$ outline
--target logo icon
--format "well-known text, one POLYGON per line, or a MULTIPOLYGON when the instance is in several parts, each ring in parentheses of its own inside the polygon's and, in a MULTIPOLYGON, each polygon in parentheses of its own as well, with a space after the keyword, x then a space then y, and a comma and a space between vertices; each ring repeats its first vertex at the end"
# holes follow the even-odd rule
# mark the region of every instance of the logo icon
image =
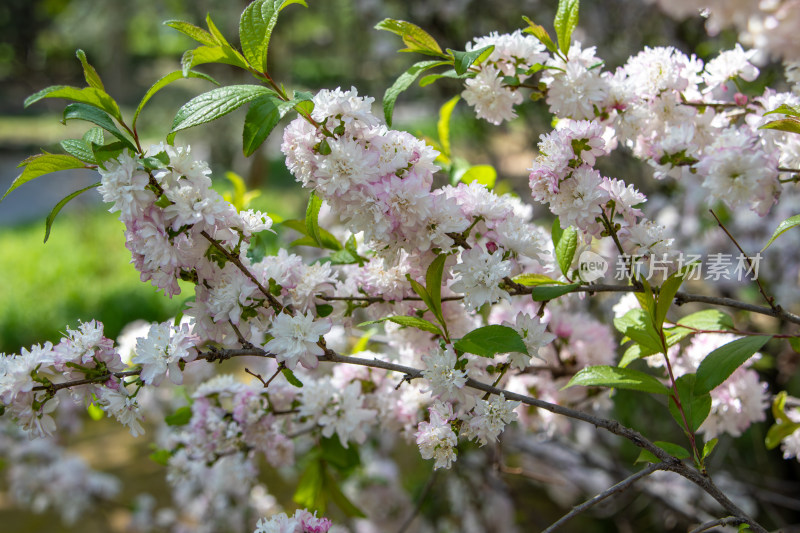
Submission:
POLYGON ((581 280, 587 283, 590 283, 603 277, 606 273, 608 269, 608 262, 601 256, 591 251, 583 251, 579 257, 578 266, 578 274, 581 280))

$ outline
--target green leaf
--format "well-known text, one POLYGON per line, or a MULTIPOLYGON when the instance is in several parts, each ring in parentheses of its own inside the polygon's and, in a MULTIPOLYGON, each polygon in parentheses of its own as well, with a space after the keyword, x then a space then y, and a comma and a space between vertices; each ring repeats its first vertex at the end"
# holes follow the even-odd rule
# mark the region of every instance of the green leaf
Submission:
POLYGON ((103 111, 91 105, 79 103, 75 103, 67 105, 64 111, 62 123, 66 123, 67 120, 76 119, 87 121, 96 124, 116 137, 130 148, 135 149, 133 143, 118 129, 109 115, 103 111))
POLYGON ((419 84, 421 87, 425 87, 433 83, 439 79, 443 78, 460 79, 464 79, 468 77, 467 75, 458 75, 454 69, 450 69, 440 73, 432 74, 427 75, 421 78, 419 84))
POLYGON ((339 438, 334 438, 324 437, 320 440, 321 458, 340 472, 346 473, 351 471, 361 464, 357 445, 344 447, 339 438))
POLYGON ((165 449, 157 449, 149 455, 149 458, 158 464, 164 466, 168 466, 168 462, 172 455, 172 451, 165 449))
MULTIPOLYGON (((662 441, 655 441, 654 444, 671 455, 680 459, 685 459, 691 456, 690 452, 681 446, 673 443, 662 441)), ((661 461, 657 457, 647 450, 642 450, 638 457, 634 463, 645 462, 658 463, 661 461)))
POLYGON ((60 142, 60 146, 69 154, 77 158, 86 163, 92 164, 96 164, 96 160, 90 144, 82 139, 67 139, 60 142))
POLYGON ((580 385, 585 386, 599 386, 633 390, 650 393, 661 394, 669 394, 669 389, 653 376, 642 372, 627 368, 615 367, 604 365, 586 367, 577 373, 564 388, 580 385))
POLYGON ((740 338, 718 348, 706 356, 697 369, 697 377, 694 392, 697 395, 709 392, 724 382, 737 368, 743 364, 772 338, 772 336, 760 335, 740 338))
POLYGON ((356 506, 353 502, 346 497, 339 487, 337 482, 329 472, 325 471, 325 491, 332 502, 348 517, 352 517, 367 518, 363 511, 356 506))
POLYGON ((187 22, 175 20, 164 21, 165 25, 175 29, 202 44, 210 46, 214 46, 220 44, 218 40, 209 32, 202 28, 187 22))
POLYGON ((189 50, 184 53, 181 59, 182 71, 186 77, 192 68, 199 65, 211 63, 220 63, 235 66, 246 70, 248 66, 243 56, 229 45, 218 45, 212 46, 204 45, 191 50, 189 50))
POLYGON ((302 507, 312 511, 317 511, 324 513, 326 506, 326 500, 323 492, 324 480, 323 464, 321 460, 317 459, 309 462, 299 481, 298 486, 293 497, 293 501, 302 507))
POLYGON ((180 79, 197 78, 204 79, 216 85, 220 85, 215 79, 205 74, 194 71, 188 71, 184 74, 184 70, 177 70, 165 75, 152 85, 145 94, 138 105, 133 117, 132 124, 135 125, 142 110, 149 100, 159 91, 170 84, 180 79))
POLYGON ((783 114, 796 117, 800 117, 800 107, 787 105, 788 104, 782 104, 777 108, 773 110, 764 113, 764 115, 775 114, 783 114))
POLYGON ((358 327, 362 327, 383 322, 388 321, 407 327, 412 327, 438 335, 442 335, 441 331, 437 325, 427 320, 413 316, 392 316, 373 321, 369 321, 359 324, 358 327))
POLYGON ((489 165, 476 165, 471 167, 461 176, 460 181, 467 184, 476 181, 490 190, 494 187, 497 176, 497 172, 493 166, 489 165))
POLYGON ((90 403, 87 408, 87 411, 90 418, 95 421, 103 420, 105 413, 99 406, 94 403, 90 403))
POLYGON ((6 192, 0 199, 1 201, 11 192, 20 186, 38 177, 54 172, 62 170, 88 168, 84 162, 71 155, 67 155, 43 153, 28 158, 20 163, 17 168, 25 166, 23 171, 14 181, 6 192))
POLYGON ((46 243, 49 237, 54 220, 62 208, 70 201, 79 195, 93 188, 97 187, 102 183, 98 182, 70 194, 57 203, 48 215, 46 219, 46 230, 44 238, 44 243, 46 243))
POLYGON ((670 276, 662 285, 659 292, 657 302, 655 308, 655 325, 657 329, 661 329, 666 318, 667 313, 672 304, 673 300, 679 289, 683 281, 686 274, 686 270, 682 270, 670 276))
POLYGON ((76 56, 80 61, 82 65, 85 79, 89 86, 99 90, 105 92, 103 84, 97 72, 92 65, 90 65, 83 50, 78 49, 76 52, 76 56))
POLYGON ((412 278, 411 278, 409 274, 405 274, 407 279, 411 285, 413 290, 417 293, 429 309, 433 309, 434 306, 430 295, 426 288, 421 284, 412 278))
POLYGON ((524 286, 554 285, 566 285, 564 282, 553 279, 543 274, 521 274, 511 279, 514 282, 524 286))
POLYGON ((790 422, 781 422, 772 425, 769 429, 766 436, 765 441, 766 448, 769 450, 776 448, 787 437, 791 435, 796 431, 800 429, 800 423, 790 422))
POLYGON ((796 337, 791 337, 787 339, 789 343, 792 348, 796 353, 800 353, 800 338, 796 337))
POLYGON ((713 438, 706 442, 705 442, 702 453, 702 459, 707 458, 713 451, 717 445, 719 440, 718 438, 713 438))
POLYGON ((312 239, 313 242, 317 247, 330 249, 336 251, 341 250, 342 246, 332 234, 319 227, 318 220, 319 213, 322 203, 322 199, 312 190, 309 200, 306 212, 305 223, 305 234, 312 239))
POLYGON ((430 296, 433 307, 431 310, 441 323, 443 321, 441 295, 441 289, 444 270, 444 265, 448 256, 442 253, 437 256, 428 267, 426 274, 426 288, 430 296))
POLYGON ((194 98, 182 106, 176 115, 171 128, 172 133, 217 119, 237 109, 244 104, 267 94, 275 94, 270 89, 256 85, 234 85, 215 89, 200 95, 194 98))
POLYGON ((447 52, 453 57, 454 61, 453 65, 456 73, 460 75, 466 74, 471 65, 477 62, 478 64, 490 56, 494 49, 494 45, 490 45, 479 49, 466 52, 453 50, 448 48, 447 52))
POLYGON ((559 47, 562 53, 567 54, 570 47, 571 36, 578 23, 579 17, 579 0, 559 0, 558 7, 554 23, 559 47))
POLYGON ((800 120, 793 118, 788 118, 784 119, 781 119, 767 123, 759 127, 759 129, 773 129, 786 132, 800 134, 800 120))
POLYGON ((616 329, 652 353, 658 353, 664 351, 659 334, 655 329, 649 316, 641 309, 636 308, 629 311, 623 316, 614 319, 614 325, 616 329))
MULTIPOLYGON (((626 350, 618 366, 625 367, 634 361, 640 358, 656 354, 661 352, 660 345, 657 351, 654 346, 647 348, 638 343, 632 343, 626 350)), ((664 331, 667 347, 673 346, 689 335, 694 331, 684 328, 665 328, 664 331)))
POLYGON ((243 131, 243 151, 245 156, 251 156, 260 145, 264 142, 283 116, 297 104, 295 100, 287 101, 280 100, 277 95, 269 94, 252 102, 246 116, 243 131))
POLYGON ((556 286, 536 286, 531 291, 532 299, 537 302, 553 300, 565 294, 573 292, 581 286, 578 282, 573 284, 568 284, 556 286))
MULTIPOLYGON (((698 429, 709 415, 712 401, 709 393, 697 394, 694 393, 696 376, 695 374, 686 374, 676 379, 676 385, 682 406, 692 433, 698 429)), ((673 417, 680 427, 684 429, 683 419, 671 394, 668 407, 673 417)))
POLYGON ((763 251, 772 244, 773 241, 782 234, 792 228, 800 225, 800 213, 799 215, 795 215, 781 222, 778 226, 769 240, 766 244, 761 251, 763 251))
POLYGON ((104 168, 104 163, 112 159, 117 159, 124 150, 129 149, 126 143, 119 142, 115 142, 100 146, 92 143, 92 150, 98 165, 104 168))
POLYGON ((407 71, 400 75, 390 88, 386 89, 383 99, 383 109, 387 126, 391 127, 393 111, 398 96, 410 86, 419 76, 424 71, 439 65, 446 64, 440 61, 430 60, 416 63, 410 67, 407 71))
POLYGON ((291 370, 287 368, 283 368, 281 371, 288 383, 295 387, 299 388, 303 388, 303 383, 299 380, 291 370))
POLYGON ((684 326, 700 330, 726 330, 734 328, 733 319, 727 314, 721 311, 713 309, 709 309, 693 313, 676 321, 678 326, 684 326))
POLYGON ((535 24, 532 20, 525 16, 521 17, 529 24, 529 27, 524 29, 523 31, 536 37, 550 52, 555 54, 557 52, 557 48, 546 30, 543 26, 535 24))
POLYGON ((408 48, 399 50, 402 52, 416 52, 429 55, 440 56, 444 56, 441 48, 435 39, 423 29, 412 23, 400 20, 386 18, 375 26, 376 29, 388 31, 399 35, 408 48))
POLYGON ((492 358, 499 353, 519 352, 524 354, 528 353, 527 348, 522 338, 517 331, 507 326, 497 325, 490 325, 479 328, 468 333, 454 344, 455 349, 488 358, 492 358))
POLYGON ((461 96, 456 95, 440 107, 439 114, 439 118, 437 124, 437 129, 439 141, 442 148, 442 154, 449 159, 451 154, 450 135, 450 124, 452 113, 461 96))
POLYGON ((104 138, 103 129, 98 127, 94 127, 86 131, 82 137, 82 140, 89 144, 93 143, 95 144, 102 145, 104 142, 104 138))
POLYGON ((182 426, 187 425, 190 421, 192 417, 192 410, 190 406, 183 406, 178 409, 172 414, 166 416, 165 419, 166 424, 170 426, 182 426))
POLYGON ((51 86, 36 93, 30 96, 25 100, 24 105, 26 108, 36 102, 45 98, 61 98, 71 100, 93 106, 102 110, 118 120, 123 121, 119 107, 112 97, 103 91, 94 87, 78 88, 66 86, 51 86))
POLYGON ((561 229, 559 220, 557 217, 553 224, 552 231, 553 240, 556 258, 560 269, 563 274, 568 277, 570 267, 573 261, 577 247, 578 235, 577 229, 571 226, 565 229, 561 229))
POLYGON ((267 56, 270 39, 280 11, 286 6, 297 3, 307 7, 305 0, 255 0, 246 7, 240 16, 239 33, 243 53, 248 62, 259 72, 267 72, 267 56))

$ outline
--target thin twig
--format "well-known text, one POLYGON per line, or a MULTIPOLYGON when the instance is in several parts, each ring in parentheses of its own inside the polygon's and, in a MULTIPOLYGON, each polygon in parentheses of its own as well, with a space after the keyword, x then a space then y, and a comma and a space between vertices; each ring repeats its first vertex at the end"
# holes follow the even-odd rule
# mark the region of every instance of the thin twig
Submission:
POLYGON ((422 507, 427 496, 435 482, 437 474, 437 470, 434 470, 428 480, 418 498, 415 506, 411 514, 406 519, 396 533, 404 533, 413 522, 421 510, 422 507))
MULTIPOLYGON (((753 263, 733 236, 727 229, 718 217, 713 210, 709 210, 721 228, 740 252, 747 262, 750 271, 753 271, 753 263)), ((753 277, 761 294, 772 310, 780 313, 780 307, 775 304, 775 298, 767 295, 765 290, 760 281, 757 277, 753 277)))
POLYGON ((543 533, 551 533, 579 514, 584 512, 609 497, 622 492, 628 488, 638 480, 649 475, 658 470, 662 470, 666 467, 666 463, 662 462, 656 464, 652 464, 640 471, 635 473, 618 483, 579 505, 575 506, 572 510, 543 531, 543 533))
POLYGON ((740 518, 734 517, 727 517, 707 522, 690 531, 690 533, 700 533, 708 530, 718 526, 724 526, 731 525, 735 526, 746 522, 740 518))

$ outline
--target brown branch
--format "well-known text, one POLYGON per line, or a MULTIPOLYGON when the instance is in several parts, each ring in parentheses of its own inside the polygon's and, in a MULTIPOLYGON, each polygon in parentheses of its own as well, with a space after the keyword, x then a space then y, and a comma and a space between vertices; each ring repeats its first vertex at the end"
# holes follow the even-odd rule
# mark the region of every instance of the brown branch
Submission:
POLYGON ((711 521, 703 524, 692 530, 690 533, 700 533, 708 530, 718 526, 724 526, 731 525, 736 526, 747 522, 737 517, 727 517, 720 519, 711 521))
POLYGON ((662 462, 656 464, 652 464, 640 471, 635 473, 618 483, 579 505, 576 506, 569 512, 543 531, 543 533, 551 533, 576 516, 586 511, 607 498, 624 491, 640 479, 649 475, 658 470, 662 470, 666 467, 666 463, 662 462))

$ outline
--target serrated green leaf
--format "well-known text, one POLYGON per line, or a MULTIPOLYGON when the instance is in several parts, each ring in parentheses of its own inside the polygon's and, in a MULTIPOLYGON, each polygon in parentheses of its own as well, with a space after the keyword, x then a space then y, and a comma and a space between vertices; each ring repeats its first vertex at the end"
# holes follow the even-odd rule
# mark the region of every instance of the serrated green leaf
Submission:
POLYGON ((275 94, 272 90, 262 86, 254 85, 235 85, 218 88, 197 96, 182 106, 176 115, 171 128, 171 133, 215 120, 237 109, 246 103, 268 94, 275 94))
POLYGON ((66 106, 63 115, 63 122, 75 119, 87 121, 96 124, 116 137, 130 148, 135 149, 133 143, 118 129, 109 115, 105 112, 91 105, 79 103, 74 103, 66 106))
POLYGON ((416 63, 410 67, 407 71, 400 75, 390 88, 386 89, 383 99, 383 108, 387 126, 391 127, 393 111, 398 96, 410 86, 419 76, 424 71, 439 65, 446 64, 440 61, 431 60, 416 63))
MULTIPOLYGON (((660 352, 662 350, 654 350, 655 347, 647 348, 638 343, 632 343, 626 350, 618 366, 625 367, 634 361, 660 352)), ((664 331, 667 347, 673 346, 689 335, 694 331, 684 328, 665 328, 664 331)))
POLYGON ((103 129, 98 127, 94 127, 86 131, 82 137, 82 140, 87 143, 92 143, 100 145, 104 144, 104 136, 103 129))
POLYGON ((764 335, 744 337, 733 341, 716 349, 706 356, 700 364, 697 370, 697 375, 694 392, 697 395, 709 392, 724 382, 737 368, 743 364, 768 342, 773 337, 764 335))
POLYGON ((99 166, 105 168, 104 163, 113 159, 117 159, 124 150, 129 149, 126 143, 123 143, 118 141, 100 146, 95 144, 91 145, 94 156, 99 166))
MULTIPOLYGON (((691 456, 690 452, 681 446, 673 443, 662 441, 655 441, 654 444, 671 455, 680 459, 685 459, 691 456)), ((634 463, 644 462, 659 463, 661 460, 647 450, 642 450, 634 463)))
POLYGON ((450 136, 450 123, 453 110, 460 99, 460 95, 456 95, 440 107, 439 114, 439 118, 437 124, 437 131, 442 153, 445 157, 450 158, 451 153, 450 136))
POLYGON ((246 7, 240 16, 239 32, 241 47, 247 61, 259 72, 267 72, 267 58, 270 39, 280 11, 287 6, 296 3, 308 7, 304 0, 255 0, 246 7))
POLYGON ((24 105, 26 108, 34 103, 46 98, 59 98, 71 100, 93 106, 107 113, 118 120, 122 120, 121 113, 119 107, 113 98, 104 91, 94 87, 78 88, 67 86, 51 86, 36 93, 30 96, 25 100, 24 105))
POLYGON ((571 226, 565 229, 560 229, 560 222, 557 218, 553 224, 553 230, 552 232, 556 258, 560 269, 563 274, 568 277, 577 247, 578 235, 577 229, 571 226), (558 231, 556 228, 558 225, 558 231))
POLYGON ((800 106, 791 106, 787 104, 781 104, 779 107, 773 110, 765 112, 764 115, 775 114, 783 114, 796 117, 800 117, 800 106))
POLYGON ((93 153, 90 145, 84 139, 67 139, 60 142, 60 146, 69 154, 77 158, 86 163, 92 164, 96 164, 96 160, 93 153))
POLYGON ((432 312, 442 324, 444 320, 442 313, 441 290, 444 269, 444 265, 447 259, 447 254, 439 254, 432 262, 429 266, 426 272, 426 288, 433 304, 432 312))
POLYGON ((43 153, 28 158, 19 164, 18 167, 25 167, 22 173, 14 180, 9 188, 6 192, 0 199, 1 202, 7 195, 20 186, 32 180, 44 175, 58 171, 71 169, 88 168, 84 162, 71 155, 67 155, 43 153))
POLYGON ((564 285, 567 283, 557 280, 555 280, 543 274, 521 274, 511 279, 514 282, 524 286, 554 285, 564 285))
POLYGON ((149 100, 159 91, 170 84, 178 80, 184 79, 195 78, 204 79, 216 85, 220 85, 215 79, 205 74, 190 70, 184 74, 183 70, 177 70, 165 75, 152 85, 145 94, 138 105, 132 120, 132 124, 135 125, 142 110, 149 100))
POLYGON ((164 25, 171 27, 204 45, 213 46, 220 44, 216 38, 208 31, 191 23, 177 20, 164 21, 164 25))
POLYGON ((764 251, 768 247, 781 235, 785 232, 794 227, 800 225, 800 214, 788 218, 780 223, 769 240, 766 244, 761 251, 764 251))
POLYGON ((235 66, 246 70, 248 66, 243 56, 237 51, 229 46, 217 45, 213 46, 203 45, 192 50, 186 51, 181 58, 181 65, 184 76, 187 76, 191 69, 199 65, 213 63, 220 63, 235 66))
POLYGON ((85 52, 83 50, 77 49, 76 55, 82 65, 85 79, 89 86, 99 90, 105 92, 104 87, 99 75, 92 65, 88 63, 85 52))
POLYGON ((555 286, 548 286, 542 285, 533 287, 531 291, 532 299, 537 302, 553 300, 561 296, 572 292, 579 288, 581 285, 577 283, 572 284, 567 284, 555 286))
POLYGON ((646 352, 650 354, 662 352, 661 338, 655 329, 648 315, 641 309, 636 308, 627 312, 624 316, 615 318, 613 322, 616 329, 628 337, 642 346, 646 352))
POLYGON ((507 326, 497 325, 490 325, 479 328, 468 333, 454 344, 455 349, 488 358, 493 358, 496 354, 501 353, 517 352, 527 354, 527 348, 520 334, 515 330, 507 326))
POLYGON ((392 316, 379 319, 380 320, 369 321, 359 324, 358 327, 362 327, 388 321, 407 327, 412 327, 438 335, 442 335, 440 328, 435 324, 427 320, 413 316, 392 316))
POLYGON ((721 311, 714 309, 709 309, 694 313, 682 318, 677 321, 677 326, 684 326, 700 330, 719 330, 734 329, 733 319, 727 314, 721 311))
POLYGON ((571 36, 578 23, 579 17, 579 0, 559 0, 557 11, 554 22, 559 48, 563 54, 567 54, 570 47, 571 36))
POLYGON ((332 234, 323 230, 319 227, 318 219, 319 213, 322 204, 322 200, 313 190, 310 195, 305 218, 305 234, 310 237, 317 246, 321 248, 325 248, 337 251, 342 249, 341 245, 332 234))
POLYGON ((288 383, 297 388, 302 388, 303 384, 290 369, 284 367, 281 371, 288 383))
MULTIPOLYGON (((696 432, 708 416, 711 408, 711 397, 709 393, 699 394, 694 393, 696 378, 696 374, 686 374, 676 379, 676 386, 686 419, 692 433, 696 432)), ((668 406, 671 414, 680 427, 684 429, 683 418, 671 394, 668 406)))
POLYGON ((251 103, 246 116, 243 129, 243 149, 244 155, 249 157, 264 142, 283 116, 298 103, 293 100, 287 102, 280 99, 275 95, 270 94, 259 98, 251 103))
POLYGON ((466 170, 462 175, 460 179, 461 182, 468 184, 475 181, 485 186, 489 190, 493 189, 497 178, 497 172, 493 166, 489 165, 475 165, 466 170))
POLYGON ((546 30, 543 26, 536 24, 530 19, 524 16, 522 17, 529 25, 529 27, 524 29, 523 31, 534 36, 552 53, 556 53, 558 49, 546 30))
POLYGON ((456 73, 454 69, 450 69, 436 74, 430 74, 425 76, 420 79, 419 84, 421 87, 425 87, 433 83, 439 79, 443 78, 460 79, 464 79, 468 77, 467 75, 460 75, 456 73))
POLYGON ((494 50, 494 45, 490 45, 476 50, 465 52, 453 50, 448 48, 447 51, 454 59, 453 66, 456 73, 460 75, 466 74, 470 67, 480 58, 486 59, 494 50))
POLYGON ((440 56, 444 55, 440 46, 434 38, 424 30, 418 26, 409 22, 386 18, 375 26, 376 29, 388 31, 400 36, 405 44, 408 48, 399 50, 402 52, 416 52, 429 55, 440 56))
POLYGON ((704 444, 702 455, 702 459, 706 459, 713 451, 717 445, 719 440, 718 438, 712 438, 704 444))
POLYGON ((686 271, 682 270, 670 276, 661 286, 655 308, 655 325, 658 330, 662 327, 668 311, 672 304, 674 298, 683 282, 686 271))
POLYGON ((759 129, 772 129, 791 133, 800 134, 800 120, 793 118, 784 118, 786 119, 781 119, 767 123, 759 127, 759 129))
POLYGON ((604 365, 586 367, 577 373, 564 388, 580 385, 585 386, 599 386, 626 389, 658 394, 669 394, 669 389, 653 376, 642 372, 627 368, 615 367, 604 365))
POLYGON ((184 406, 179 408, 173 413, 165 417, 165 421, 167 425, 172 426, 182 426, 187 425, 190 421, 192 417, 192 410, 190 406, 184 406))
POLYGON ((57 203, 48 215, 46 219, 46 230, 44 238, 44 243, 46 243, 49 237, 54 220, 62 208, 70 201, 79 195, 93 188, 97 187, 102 183, 98 182, 70 194, 57 203))

